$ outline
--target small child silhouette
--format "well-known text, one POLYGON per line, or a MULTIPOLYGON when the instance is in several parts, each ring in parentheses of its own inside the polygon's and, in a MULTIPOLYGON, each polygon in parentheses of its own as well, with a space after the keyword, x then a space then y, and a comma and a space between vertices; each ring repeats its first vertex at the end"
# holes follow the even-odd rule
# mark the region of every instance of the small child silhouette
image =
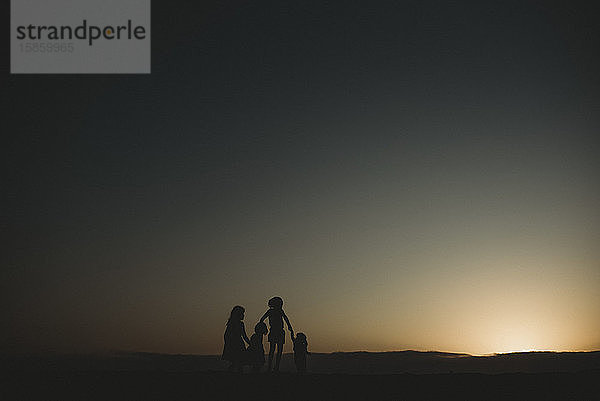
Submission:
POLYGON ((268 340, 270 344, 268 364, 268 371, 271 371, 273 356, 277 348, 277 352, 275 366, 274 370, 278 372, 285 339, 285 334, 283 325, 284 319, 287 324, 288 330, 293 332, 290 322, 282 308, 283 302, 282 298, 278 297, 273 297, 268 302, 269 310, 267 310, 260 320, 261 324, 268 316, 270 329, 268 336, 268 340))
POLYGON ((296 366, 297 372, 301 374, 306 373, 306 364, 307 360, 306 356, 311 354, 307 349, 308 345, 307 338, 304 333, 298 333, 294 338, 294 334, 295 333, 291 332, 291 336, 293 344, 294 356, 294 361, 296 366))
POLYGON ((248 356, 247 362, 252 368, 253 373, 259 372, 265 363, 265 359, 263 343, 263 335, 267 334, 267 327, 265 323, 260 322, 255 325, 255 333, 251 335, 250 340, 250 344, 247 350, 248 356))

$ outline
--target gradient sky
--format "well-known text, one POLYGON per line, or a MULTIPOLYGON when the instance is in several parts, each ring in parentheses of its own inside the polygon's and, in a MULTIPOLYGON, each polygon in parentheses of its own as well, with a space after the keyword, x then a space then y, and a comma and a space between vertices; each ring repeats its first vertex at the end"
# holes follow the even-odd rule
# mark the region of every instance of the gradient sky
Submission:
POLYGON ((306 332, 313 352, 416 349, 464 352, 478 354, 529 349, 572 350, 600 349, 600 56, 600 29, 591 7, 573 1, 559 7, 536 1, 460 2, 188 1, 175 5, 153 3, 151 76, 9 76, 8 61, 2 63, 4 138, 3 142, 1 311, 0 352, 89 352, 112 350, 220 354, 225 321, 233 305, 244 305, 249 330, 266 309, 269 297, 280 294, 295 330, 306 332))

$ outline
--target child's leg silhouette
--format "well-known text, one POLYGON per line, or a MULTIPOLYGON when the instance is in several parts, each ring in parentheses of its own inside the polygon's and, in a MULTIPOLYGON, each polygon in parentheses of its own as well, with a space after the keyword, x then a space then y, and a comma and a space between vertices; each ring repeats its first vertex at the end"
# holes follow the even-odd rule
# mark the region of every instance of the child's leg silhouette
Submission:
POLYGON ((268 362, 268 372, 271 372, 273 358, 275 350, 275 343, 271 342, 270 342, 268 362))
POLYGON ((280 362, 282 354, 283 344, 279 343, 277 343, 277 353, 276 358, 275 371, 279 371, 280 362))

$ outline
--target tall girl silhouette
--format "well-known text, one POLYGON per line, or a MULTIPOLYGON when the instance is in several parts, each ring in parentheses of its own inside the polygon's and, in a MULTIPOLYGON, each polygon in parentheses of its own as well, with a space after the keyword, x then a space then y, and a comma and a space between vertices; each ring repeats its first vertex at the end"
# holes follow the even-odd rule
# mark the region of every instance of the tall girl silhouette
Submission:
POLYGON ((230 362, 229 370, 241 372, 243 371, 243 364, 246 349, 244 341, 249 344, 250 342, 246 333, 243 321, 245 312, 243 307, 238 305, 233 308, 228 319, 224 336, 224 347, 222 357, 222 359, 230 362))
POLYGON ((279 297, 273 297, 268 302, 269 308, 259 321, 263 322, 268 316, 270 329, 268 336, 268 340, 270 344, 269 350, 268 367, 268 371, 271 371, 273 357, 276 350, 277 352, 274 371, 279 371, 279 367, 285 339, 285 333, 283 325, 285 319, 289 332, 294 333, 289 320, 282 308, 283 306, 283 300, 279 297))

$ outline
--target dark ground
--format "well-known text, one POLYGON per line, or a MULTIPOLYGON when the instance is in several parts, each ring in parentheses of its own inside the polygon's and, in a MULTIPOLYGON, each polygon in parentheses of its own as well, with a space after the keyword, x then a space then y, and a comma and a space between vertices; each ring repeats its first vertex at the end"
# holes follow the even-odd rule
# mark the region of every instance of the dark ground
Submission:
POLYGON ((269 400, 391 400, 418 399, 449 399, 564 400, 590 400, 599 399, 598 382, 600 372, 526 374, 520 373, 489 375, 484 374, 378 375, 310 374, 302 377, 287 372, 274 377, 266 374, 252 375, 241 375, 213 372, 196 373, 188 372, 127 371, 129 372, 42 372, 24 374, 12 373, 2 378, 2 399, 7 400, 269 400))
POLYGON ((217 356, 171 355, 136 353, 122 353, 100 356, 56 356, 0 357, 0 400, 289 400, 340 400, 471 399, 542 400, 600 400, 600 352, 570 353, 535 352, 476 357, 462 354, 405 351, 382 353, 349 353, 315 354, 310 356, 309 367, 312 373, 301 377, 293 373, 291 355, 284 355, 281 373, 277 375, 259 374, 231 374, 223 372, 224 366, 217 356))

